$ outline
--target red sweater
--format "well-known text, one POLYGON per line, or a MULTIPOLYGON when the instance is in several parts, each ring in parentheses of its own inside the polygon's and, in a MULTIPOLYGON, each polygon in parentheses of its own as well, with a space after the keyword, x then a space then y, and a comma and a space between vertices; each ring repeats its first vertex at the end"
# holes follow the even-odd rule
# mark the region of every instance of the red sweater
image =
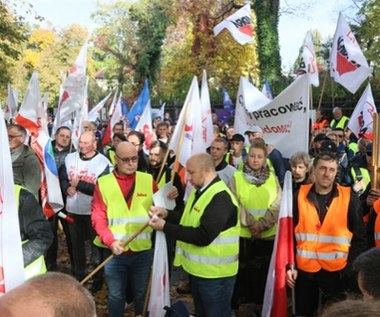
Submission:
MULTIPOLYGON (((94 192, 93 199, 91 205, 91 215, 92 225, 99 237, 103 244, 107 245, 110 248, 113 242, 116 240, 113 235, 108 226, 107 215, 107 207, 103 200, 102 195, 97 184, 94 192)), ((115 169, 113 173, 122 191, 124 198, 128 194, 134 182, 136 177, 136 172, 132 175, 119 175, 115 169)), ((153 180, 153 192, 155 193, 158 189, 157 185, 153 180)), ((128 201, 128 208, 131 204, 132 194, 128 201)))

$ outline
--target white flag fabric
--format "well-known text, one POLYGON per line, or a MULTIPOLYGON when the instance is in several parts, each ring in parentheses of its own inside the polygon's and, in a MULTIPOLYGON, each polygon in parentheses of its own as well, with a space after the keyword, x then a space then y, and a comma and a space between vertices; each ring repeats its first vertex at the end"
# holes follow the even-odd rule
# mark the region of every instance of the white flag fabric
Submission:
POLYGON ((194 76, 192 83, 186 98, 172 136, 169 144, 169 148, 175 151, 178 162, 183 166, 185 166, 187 161, 192 155, 203 152, 206 150, 203 140, 202 133, 202 122, 198 119, 202 117, 201 106, 198 83, 196 76, 194 76))
POLYGON ((154 257, 152 269, 152 284, 150 294, 149 304, 148 309, 150 317, 164 317, 166 312, 163 308, 166 306, 170 306, 170 297, 169 288, 170 290, 169 277, 168 263, 167 252, 167 245, 165 235, 162 231, 156 231, 156 236, 154 253, 154 257))
POLYGON ((120 92, 119 96, 116 101, 114 111, 110 120, 111 136, 111 141, 114 133, 113 130, 114 125, 124 119, 122 112, 121 104, 122 92, 120 92))
POLYGON ((288 158, 298 151, 307 151, 308 147, 308 127, 309 109, 308 105, 309 95, 309 84, 307 76, 301 75, 277 97, 265 105, 259 104, 260 100, 263 104, 264 100, 256 97, 258 102, 254 102, 251 96, 255 96, 255 92, 252 85, 249 85, 241 79, 239 87, 238 96, 236 106, 235 122, 234 126, 236 133, 243 134, 250 126, 255 125, 259 126, 263 130, 265 142, 269 144, 274 144, 277 149, 282 152, 283 157, 288 158))
POLYGON ((376 106, 374 100, 370 84, 368 84, 366 88, 356 106, 351 116, 347 126, 358 138, 363 134, 365 134, 373 132, 373 114, 377 112, 376 106))
POLYGON ((201 99, 202 122, 202 133, 206 148, 210 146, 214 138, 213 131, 213 126, 211 110, 211 104, 208 85, 207 82, 207 74, 205 70, 203 70, 201 88, 201 94, 200 101, 201 99))
POLYGON ((12 168, 12 164, 9 147, 7 130, 2 112, 0 110, 0 142, 1 146, 0 161, 0 296, 23 283, 25 279, 24 272, 24 266, 19 225, 17 205, 15 196, 13 175, 12 168))
POLYGON ((104 106, 110 97, 112 93, 109 93, 106 97, 102 99, 99 103, 90 110, 88 114, 88 118, 86 118, 90 121, 94 121, 94 122, 98 120, 100 116, 100 112, 101 112, 104 106))
POLYGON ((144 152, 148 154, 149 152, 150 147, 153 141, 153 136, 152 117, 152 113, 151 109, 150 98, 145 108, 143 113, 140 118, 135 129, 137 131, 141 132, 145 137, 144 145, 143 148, 144 152))
POLYGON ((253 43, 253 27, 251 15, 250 4, 246 4, 245 6, 240 9, 220 23, 214 27, 214 35, 217 36, 224 28, 228 29, 231 34, 238 43, 242 45, 249 43, 253 43))
MULTIPOLYGON (((241 76, 240 79, 237 97, 236 99, 235 114, 234 128, 236 133, 244 135, 245 131, 252 125, 252 120, 249 114, 250 113, 268 104, 271 100, 259 90, 248 80, 241 76)), ((246 139, 246 144, 248 141, 246 139)))
POLYGON ((8 121, 15 116, 17 110, 17 106, 18 102, 17 99, 17 95, 13 90, 11 86, 12 85, 8 83, 7 94, 6 104, 5 113, 5 119, 8 121))
POLYGON ((86 80, 87 47, 87 40, 83 45, 71 70, 62 88, 63 90, 59 103, 57 114, 57 127, 61 126, 63 122, 70 120, 73 112, 80 110, 83 106, 83 102, 85 94, 86 80))
POLYGON ((357 42, 354 35, 342 14, 340 13, 333 41, 330 58, 331 70, 331 77, 338 83, 339 83, 352 93, 355 93, 360 86, 370 73, 370 69, 366 59, 357 42))
POLYGON ((318 71, 317 60, 316 55, 314 49, 312 33, 308 31, 305 37, 303 48, 303 52, 301 58, 300 67, 298 71, 298 75, 308 74, 309 78, 309 82, 316 87, 320 86, 319 85, 319 76, 318 71))

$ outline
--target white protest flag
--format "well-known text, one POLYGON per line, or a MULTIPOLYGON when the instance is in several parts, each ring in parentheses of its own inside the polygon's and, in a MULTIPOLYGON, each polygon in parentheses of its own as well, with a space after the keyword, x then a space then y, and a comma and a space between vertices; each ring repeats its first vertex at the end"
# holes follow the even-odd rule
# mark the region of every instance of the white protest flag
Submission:
POLYGON ((237 97, 236 99, 235 114, 234 128, 236 133, 243 135, 249 128, 252 124, 250 113, 268 104, 271 100, 259 90, 248 80, 241 76, 240 79, 237 97))
POLYGON ((72 143, 75 148, 78 148, 79 138, 82 132, 82 125, 83 121, 87 121, 88 119, 88 82, 89 80, 87 76, 83 99, 83 104, 81 108, 76 110, 75 113, 74 121, 72 127, 72 143))
POLYGON ((309 82, 316 87, 320 86, 319 85, 319 76, 318 71, 317 60, 316 55, 314 49, 312 33, 308 31, 305 37, 303 48, 303 52, 301 58, 300 67, 297 74, 301 75, 306 73, 309 77, 309 82))
POLYGON ((72 113, 82 108, 85 94, 86 82, 86 74, 87 52, 87 40, 83 45, 65 82, 62 87, 63 91, 61 95, 57 112, 57 127, 61 126, 63 122, 65 122, 71 119, 72 113))
POLYGON ((242 45, 249 43, 253 43, 253 27, 251 15, 250 4, 248 3, 243 7, 230 16, 226 19, 214 27, 214 35, 216 36, 225 28, 229 30, 231 34, 238 43, 242 45))
POLYGON ((357 42, 349 26, 345 20, 344 16, 340 13, 333 41, 330 58, 331 70, 331 77, 338 83, 339 83, 352 93, 355 93, 360 86, 370 73, 370 69, 366 59, 357 42))
POLYGON ((203 152, 206 150, 203 140, 202 133, 202 123, 200 119, 202 117, 198 83, 196 76, 194 76, 192 83, 186 98, 169 144, 169 148, 176 152, 176 156, 179 163, 184 167, 188 158, 195 154, 203 152))
POLYGON ((351 116, 347 126, 358 138, 363 134, 370 133, 373 131, 373 114, 377 112, 370 84, 368 83, 367 87, 363 93, 354 110, 351 116))
POLYGON ((278 150, 281 151, 284 157, 288 158, 297 151, 307 151, 308 147, 308 126, 309 112, 308 108, 309 92, 309 83, 306 75, 300 76, 278 96, 268 104, 260 108, 256 107, 246 108, 250 105, 254 105, 245 90, 243 84, 243 89, 239 89, 237 101, 235 123, 234 127, 239 133, 243 132, 252 125, 258 125, 263 131, 266 143, 275 145, 278 150), (288 140, 296 140, 296 142, 291 142, 288 140))
POLYGON ((26 91, 23 102, 21 106, 18 114, 15 119, 16 123, 21 125, 28 130, 31 134, 33 139, 37 137, 41 128, 41 119, 44 114, 44 110, 41 101, 40 89, 39 88, 38 72, 34 71, 31 78, 26 91))
POLYGON ((16 118, 16 122, 31 132, 31 141, 30 146, 35 152, 40 161, 41 173, 41 187, 40 187, 42 207, 46 216, 50 217, 63 208, 63 201, 59 183, 58 172, 55 163, 50 139, 48 133, 46 111, 47 95, 42 102, 39 87, 38 72, 35 71, 32 76, 19 112, 16 118))
POLYGON ((169 289, 170 291, 169 276, 168 264, 167 251, 167 245, 165 235, 162 231, 156 231, 156 236, 154 253, 154 257, 152 269, 152 284, 150 292, 150 296, 148 309, 150 317, 165 317, 166 312, 163 308, 166 306, 170 306, 170 296, 169 289))
POLYGON ((17 204, 15 195, 12 165, 8 140, 8 136, 3 115, 0 110, 0 142, 1 146, 0 159, 0 296, 23 283, 25 279, 24 272, 24 266, 19 224, 17 204))
POLYGON ((111 140, 114 134, 113 129, 113 128, 115 124, 120 122, 120 121, 124 120, 124 116, 122 112, 121 101, 122 96, 122 92, 120 90, 120 93, 115 104, 114 111, 110 120, 111 136, 111 140))
POLYGON ((150 98, 139 120, 135 129, 137 131, 141 132, 145 137, 145 139, 143 149, 145 153, 149 153, 149 150, 151 145, 153 141, 153 137, 152 116, 152 111, 151 109, 150 98))
POLYGON ((166 103, 164 102, 158 112, 158 116, 160 116, 162 120, 164 120, 165 112, 165 107, 166 103))
POLYGON ((7 94, 6 104, 5 115, 5 119, 8 121, 15 116, 17 109, 17 102, 18 104, 17 98, 17 94, 14 92, 13 91, 10 83, 8 83, 7 94))
POLYGON ((205 70, 203 70, 201 88, 201 94, 200 99, 201 103, 202 121, 202 134, 205 145, 206 148, 210 146, 214 138, 213 131, 213 126, 211 110, 211 104, 208 85, 207 82, 207 74, 205 70))
POLYGON ((109 93, 106 97, 102 99, 99 103, 90 110, 88 114, 88 118, 86 118, 90 121, 94 121, 94 122, 98 120, 100 116, 100 112, 101 112, 104 106, 110 97, 112 93, 109 93))

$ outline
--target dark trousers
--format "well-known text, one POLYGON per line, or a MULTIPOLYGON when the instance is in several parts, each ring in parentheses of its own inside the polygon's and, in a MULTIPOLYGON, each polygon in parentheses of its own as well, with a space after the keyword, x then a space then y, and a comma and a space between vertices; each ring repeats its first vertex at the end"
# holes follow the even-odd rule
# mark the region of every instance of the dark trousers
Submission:
POLYGON ((60 221, 65 235, 67 247, 70 259, 71 268, 73 271, 73 264, 72 249, 69 228, 69 224, 66 220, 58 218, 58 215, 55 215, 51 217, 50 216, 49 221, 54 237, 53 243, 52 244, 47 251, 45 258, 46 265, 48 270, 55 270, 57 266, 58 239, 58 225, 60 221))
POLYGON ((264 240, 258 239, 240 238, 239 261, 239 267, 236 282, 232 299, 232 308, 237 309, 240 304, 253 302, 258 305, 262 305, 265 290, 267 275, 269 267, 271 256, 273 250, 274 240, 264 240))
POLYGON ((314 312, 317 310, 319 301, 319 292, 322 292, 324 304, 327 304, 344 299, 346 296, 347 285, 344 279, 342 271, 330 272, 322 269, 318 272, 314 273, 309 273, 299 270, 295 288, 296 312, 297 315, 308 316, 313 316, 314 312))
POLYGON ((101 257, 99 249, 92 243, 96 236, 96 233, 92 227, 91 222, 91 215, 79 215, 70 213, 69 215, 74 219, 74 223, 69 225, 69 230, 71 239, 73 260, 73 273, 75 277, 79 280, 83 279, 88 273, 87 267, 86 256, 86 251, 85 244, 87 240, 89 240, 90 250, 90 259, 91 263, 95 266, 100 263, 101 257))

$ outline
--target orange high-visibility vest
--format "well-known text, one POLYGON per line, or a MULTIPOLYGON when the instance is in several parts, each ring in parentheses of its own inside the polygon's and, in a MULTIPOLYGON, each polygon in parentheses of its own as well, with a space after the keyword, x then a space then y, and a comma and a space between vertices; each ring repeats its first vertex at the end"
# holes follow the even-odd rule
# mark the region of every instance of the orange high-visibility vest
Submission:
POLYGON ((321 224, 317 209, 311 201, 306 198, 313 184, 306 185, 301 185, 298 197, 299 221, 294 230, 296 242, 296 259, 298 268, 304 271, 312 273, 317 272, 322 268, 331 272, 340 270, 346 267, 349 250, 351 245, 352 233, 348 228, 348 209, 351 192, 350 188, 337 185, 338 192, 338 196, 333 199, 329 207, 324 220, 321 224))
POLYGON ((376 218, 374 226, 374 236, 375 246, 380 246, 380 199, 378 199, 374 202, 373 207, 373 208, 377 215, 376 218))

